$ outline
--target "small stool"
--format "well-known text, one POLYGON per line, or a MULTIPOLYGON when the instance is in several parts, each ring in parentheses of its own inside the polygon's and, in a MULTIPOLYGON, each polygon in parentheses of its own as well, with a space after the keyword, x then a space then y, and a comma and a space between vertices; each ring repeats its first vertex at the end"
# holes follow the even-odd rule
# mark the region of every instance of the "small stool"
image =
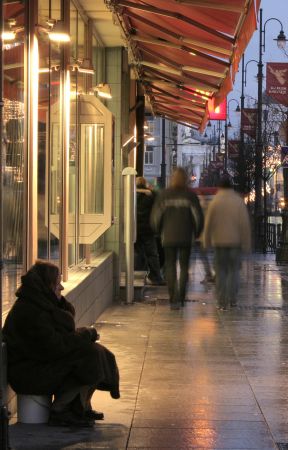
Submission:
POLYGON ((27 395, 17 394, 17 404, 18 418, 18 422, 29 424, 35 423, 33 424, 47 423, 49 418, 51 403, 52 405, 52 396, 38 395, 27 395))

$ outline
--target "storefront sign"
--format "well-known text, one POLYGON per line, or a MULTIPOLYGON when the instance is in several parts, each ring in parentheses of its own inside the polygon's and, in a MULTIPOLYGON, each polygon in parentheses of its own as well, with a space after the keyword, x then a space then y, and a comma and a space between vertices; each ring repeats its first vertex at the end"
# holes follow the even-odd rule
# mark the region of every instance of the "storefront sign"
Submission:
POLYGON ((257 109, 253 108, 243 108, 241 112, 241 122, 242 128, 244 133, 248 135, 254 139, 256 138, 256 134, 257 116, 257 109))
POLYGON ((267 63, 266 76, 266 91, 268 96, 269 96, 277 102, 284 105, 288 106, 288 63, 267 63))

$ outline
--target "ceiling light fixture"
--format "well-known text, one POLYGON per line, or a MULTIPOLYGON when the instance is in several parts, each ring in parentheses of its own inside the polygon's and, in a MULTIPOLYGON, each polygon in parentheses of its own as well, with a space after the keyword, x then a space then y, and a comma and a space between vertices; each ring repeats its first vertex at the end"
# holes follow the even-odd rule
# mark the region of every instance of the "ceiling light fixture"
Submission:
POLYGON ((71 66, 71 70, 73 71, 77 71, 80 73, 94 75, 95 72, 92 64, 90 59, 89 58, 85 58, 82 60, 78 60, 73 64, 71 66))
POLYGON ((111 88, 109 84, 105 83, 101 83, 92 89, 98 93, 98 97, 99 96, 103 98, 110 99, 112 98, 111 88))
POLYGON ((49 39, 54 42, 61 42, 65 43, 66 42, 70 42, 70 36, 65 29, 63 21, 57 21, 53 19, 48 19, 47 23, 50 28, 50 30, 48 30, 49 39))
POLYGON ((9 41, 13 41, 16 37, 16 32, 13 28, 16 24, 16 20, 12 18, 5 23, 3 32, 2 33, 2 40, 6 42, 9 41))

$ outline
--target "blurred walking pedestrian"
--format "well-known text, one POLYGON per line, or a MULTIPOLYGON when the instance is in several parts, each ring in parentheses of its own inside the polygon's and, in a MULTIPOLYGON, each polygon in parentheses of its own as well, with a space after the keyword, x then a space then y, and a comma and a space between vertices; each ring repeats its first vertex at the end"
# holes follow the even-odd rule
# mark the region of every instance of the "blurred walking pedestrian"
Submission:
POLYGON ((241 264, 241 256, 242 252, 249 252, 251 247, 251 234, 250 223, 247 208, 243 200, 239 194, 234 191, 228 175, 224 175, 220 181, 219 186, 219 190, 214 198, 208 207, 205 220, 204 237, 204 244, 205 248, 214 247, 214 265, 216 273, 216 292, 218 308, 224 310, 237 305, 237 294, 239 286, 239 275, 241 264))
POLYGON ((137 236, 135 244, 135 250, 139 257, 144 257, 148 271, 145 277, 145 283, 152 285, 161 285, 165 284, 160 272, 160 264, 157 244, 155 236, 150 224, 150 218, 152 209, 155 199, 155 195, 153 191, 147 187, 146 181, 144 177, 137 177, 136 182, 137 208, 137 236))
POLYGON ((168 287, 171 309, 179 309, 180 305, 184 306, 188 276, 190 255, 192 242, 200 235, 203 227, 203 213, 197 196, 188 186, 188 176, 184 169, 179 167, 173 173, 170 187, 162 191, 157 198, 152 211, 151 222, 155 231, 160 232, 165 256, 165 275, 168 287), (179 260, 180 270, 179 281, 177 277, 177 262, 179 260))

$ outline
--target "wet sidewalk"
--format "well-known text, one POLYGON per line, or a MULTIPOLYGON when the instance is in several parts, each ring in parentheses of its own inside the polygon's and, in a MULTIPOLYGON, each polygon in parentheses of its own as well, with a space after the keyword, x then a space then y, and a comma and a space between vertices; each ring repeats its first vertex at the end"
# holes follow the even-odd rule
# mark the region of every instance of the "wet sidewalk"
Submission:
POLYGON ((107 393, 96 392, 93 398, 94 408, 105 411, 105 420, 95 424, 94 429, 78 430, 37 425, 14 424, 10 426, 10 438, 12 447, 17 450, 80 449, 177 449, 214 449, 220 450, 253 449, 270 450, 279 448, 276 443, 288 443, 288 272, 285 266, 277 267, 273 257, 254 257, 242 266, 239 308, 220 313, 216 308, 213 286, 199 283, 204 276, 201 262, 191 263, 190 283, 188 301, 182 310, 170 311, 166 287, 144 289, 143 301, 130 306, 118 305, 109 308, 99 319, 96 325, 101 335, 101 343, 116 353, 121 375, 121 400, 112 400, 107 393))

